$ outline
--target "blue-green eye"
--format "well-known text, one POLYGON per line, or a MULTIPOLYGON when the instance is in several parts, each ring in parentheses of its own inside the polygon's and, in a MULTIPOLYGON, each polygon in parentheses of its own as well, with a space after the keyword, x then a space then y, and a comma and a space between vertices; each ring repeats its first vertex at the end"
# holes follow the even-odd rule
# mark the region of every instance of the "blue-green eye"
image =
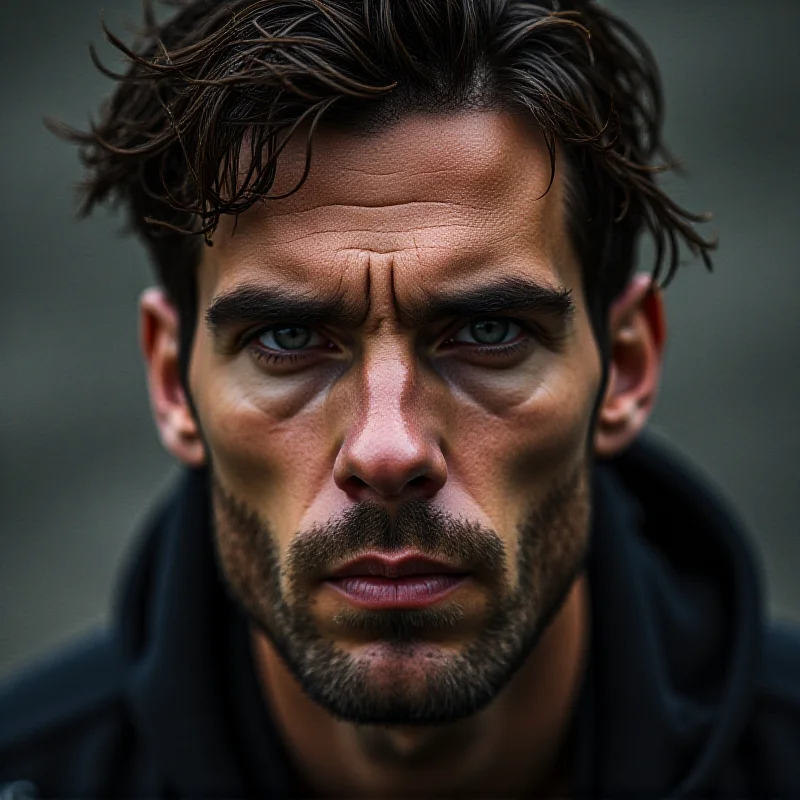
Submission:
POLYGON ((457 342, 482 345, 486 346, 506 344, 516 340, 522 330, 518 324, 506 319, 486 319, 472 322, 460 329, 454 336, 452 341, 457 342))
POLYGON ((323 337, 308 327, 297 325, 285 325, 266 329, 257 336, 257 341, 263 348, 280 351, 294 351, 323 345, 325 341, 323 337))

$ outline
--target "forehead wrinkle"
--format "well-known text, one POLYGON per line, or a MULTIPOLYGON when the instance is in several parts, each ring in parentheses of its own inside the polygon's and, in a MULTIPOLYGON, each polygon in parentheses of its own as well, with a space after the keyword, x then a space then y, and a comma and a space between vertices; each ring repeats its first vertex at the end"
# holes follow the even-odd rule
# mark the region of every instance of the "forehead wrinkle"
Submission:
MULTIPOLYGON (((315 172, 328 172, 331 165, 338 175, 340 185, 331 187, 335 191, 341 188, 347 189, 348 180, 340 180, 349 173, 368 177, 407 176, 415 184, 424 175, 434 176, 449 172, 463 176, 465 163, 470 165, 467 183, 484 181, 488 174, 491 179, 501 173, 513 177, 518 161, 517 147, 512 154, 505 145, 510 137, 546 149, 542 132, 523 115, 507 111, 488 110, 468 110, 446 114, 424 113, 409 114, 367 136, 357 136, 354 132, 323 125, 315 132, 311 176, 315 172), (417 148, 416 159, 409 163, 407 150, 410 142, 417 148)), ((305 168, 307 149, 307 131, 298 130, 296 136, 289 140, 278 161, 274 194, 292 188, 305 168)), ((291 197, 297 199, 309 193, 310 181, 291 197)), ((381 192, 386 191, 381 180, 378 185, 381 192)), ((548 176, 542 176, 546 186, 548 176)))
POLYGON ((322 210, 332 210, 341 209, 358 211, 375 209, 380 210, 400 209, 405 207, 426 206, 439 206, 465 208, 484 214, 488 209, 484 206, 478 206, 463 202, 458 202, 450 200, 434 200, 410 199, 396 202, 365 202, 353 203, 335 202, 314 204, 304 207, 291 209, 284 211, 268 211, 269 218, 280 218, 284 216, 300 216, 322 210))
MULTIPOLYGON (((541 159, 538 151, 546 149, 540 132, 533 126, 505 112, 471 112, 443 115, 412 115, 365 138, 323 127, 315 134, 313 159, 307 181, 290 197, 266 202, 274 214, 299 211, 321 205, 351 205, 350 198, 357 197, 359 206, 385 206, 387 201, 401 203, 419 199, 420 186, 430 193, 428 199, 454 200, 453 192, 462 199, 479 197, 496 199, 505 196, 518 177, 520 168, 533 167, 529 177, 535 185, 530 187, 531 200, 542 195, 549 180, 549 159, 541 159), (454 181, 447 181, 446 175, 453 175, 454 181)), ((305 161, 306 137, 301 135, 290 141, 279 160, 274 193, 295 186, 295 173, 301 174, 305 161)))
MULTIPOLYGON (((315 241, 313 232, 306 236, 309 246, 296 247, 301 240, 284 240, 274 245, 260 248, 241 243, 257 257, 247 257, 248 264, 241 262, 223 278, 223 283, 232 286, 243 283, 290 286, 299 294, 315 296, 350 296, 351 302, 368 303, 372 294, 370 280, 375 269, 381 270, 380 260, 386 260, 390 267, 392 305, 398 313, 407 305, 406 299, 421 294, 461 294, 471 286, 484 284, 491 275, 537 276, 540 283, 552 283, 554 277, 547 247, 525 248, 524 254, 509 241, 508 246, 499 252, 497 237, 475 241, 460 235, 464 229, 449 229, 447 236, 433 240, 423 233, 430 228, 422 228, 402 235, 403 242, 386 240, 385 245, 369 242, 370 246, 340 246, 331 254, 325 240, 315 241)), ((410 312, 402 316, 417 316, 410 312)))
MULTIPOLYGON (((398 232, 407 227, 420 227, 418 219, 407 219, 407 214, 424 219, 426 212, 436 213, 438 225, 474 224, 478 227, 491 227, 499 212, 526 216, 531 223, 551 216, 559 175, 549 193, 544 193, 549 179, 548 159, 543 157, 543 146, 529 126, 521 126, 512 116, 480 113, 440 117, 431 115, 408 119, 354 144, 353 136, 320 129, 315 140, 315 158, 307 181, 297 193, 277 201, 264 200, 240 216, 240 234, 253 224, 260 234, 269 235, 270 220, 284 228, 278 232, 284 241, 295 241, 314 234, 306 230, 319 214, 320 234, 352 233, 398 232), (325 219, 330 215, 348 216, 351 211, 355 215, 349 219, 325 219), (305 230, 298 231, 285 230, 284 221, 305 230), (450 206, 454 214, 440 213, 450 206), (526 173, 526 179, 520 184, 520 173, 526 173)), ((304 154, 305 139, 297 153, 286 150, 288 171, 292 172, 292 158, 304 154)), ((397 249, 379 247, 374 250, 397 249)))
MULTIPOLYGON (((351 236, 356 235, 379 236, 407 236, 411 231, 404 229, 349 229, 345 231, 338 229, 316 230, 295 236, 281 236, 280 242, 276 243, 275 247, 280 248, 286 245, 295 244, 311 240, 321 236, 351 236)), ((416 232, 423 231, 450 230, 475 231, 482 230, 478 225, 459 224, 441 224, 421 225, 415 228, 416 232)), ((408 248, 395 246, 383 248, 373 244, 369 247, 343 246, 337 248, 337 252, 354 251, 362 251, 385 255, 408 248)), ((446 245, 425 244, 423 249, 440 249, 446 245)), ((268 249, 273 245, 267 245, 268 249)))
MULTIPOLYGON (((478 231, 497 228, 503 209, 493 202, 484 206, 452 201, 420 201, 371 205, 335 203, 331 204, 318 203, 312 208, 278 210, 274 208, 265 207, 250 209, 242 214, 240 225, 234 237, 225 237, 220 246, 234 254, 240 249, 252 249, 252 241, 257 242, 256 247, 280 250, 282 245, 320 237, 335 237, 352 242, 357 238, 359 242, 349 246, 375 251, 401 249, 393 242, 393 247, 385 247, 366 239, 384 236, 401 237, 416 231, 433 231, 450 228, 466 231, 478 231)), ((336 249, 344 249, 340 243, 336 249)))
MULTIPOLYGON (((402 174, 407 174, 407 172, 392 169, 387 171, 369 170, 362 167, 352 167, 345 165, 341 165, 341 171, 345 173, 350 173, 372 177, 386 178, 396 176, 402 174)), ((414 176, 437 176, 450 173, 453 171, 452 167, 440 167, 436 168, 425 169, 419 168, 414 171, 414 176)))
MULTIPOLYGON (((343 272, 336 256, 339 251, 366 252, 396 258, 393 274, 394 296, 416 291, 405 278, 451 282, 465 266, 468 274, 485 265, 547 276, 562 270, 552 259, 560 245, 561 169, 551 190, 542 197, 548 176, 547 162, 534 136, 504 115, 484 124, 492 115, 472 113, 459 118, 430 116, 402 123, 353 144, 353 137, 323 134, 315 140, 315 160, 307 184, 289 198, 261 203, 243 214, 235 237, 220 237, 226 263, 219 279, 261 279, 265 269, 274 275, 289 274, 302 285, 325 288, 348 285, 350 269, 343 272), (409 274, 401 265, 409 253, 414 252, 414 268, 409 274)), ((360 279, 350 289, 364 293, 364 285, 360 279)))

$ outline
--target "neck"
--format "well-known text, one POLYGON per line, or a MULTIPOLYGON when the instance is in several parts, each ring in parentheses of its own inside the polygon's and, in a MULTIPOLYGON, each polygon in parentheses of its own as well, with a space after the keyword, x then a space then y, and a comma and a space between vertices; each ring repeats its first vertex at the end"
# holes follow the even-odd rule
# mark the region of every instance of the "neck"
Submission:
POLYGON ((520 796, 534 792, 539 796, 563 796, 569 787, 567 736, 581 684, 589 635, 587 578, 584 574, 577 579, 563 605, 522 667, 488 707, 468 718, 449 725, 433 727, 381 728, 342 722, 311 701, 296 682, 263 634, 254 630, 252 634, 260 683, 274 720, 299 773, 321 795, 363 797, 403 797, 426 796, 451 797, 520 796))

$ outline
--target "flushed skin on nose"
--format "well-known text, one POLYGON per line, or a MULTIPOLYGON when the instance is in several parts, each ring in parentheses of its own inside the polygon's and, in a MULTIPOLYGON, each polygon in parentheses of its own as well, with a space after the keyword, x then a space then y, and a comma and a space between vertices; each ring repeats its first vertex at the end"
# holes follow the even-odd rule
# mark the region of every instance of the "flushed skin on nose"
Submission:
POLYGON ((446 392, 434 376, 424 376, 408 338, 399 333, 392 337, 375 337, 364 349, 361 369, 355 371, 353 381, 343 380, 331 393, 342 392, 342 442, 334 464, 333 475, 336 485, 354 500, 392 501, 412 493, 428 498, 434 497, 447 482, 447 465, 442 449, 442 440, 446 437, 447 420, 454 418, 446 392), (352 413, 345 411, 348 404, 352 404, 352 413))
MULTIPOLYGON (((263 202, 241 216, 234 234, 231 221, 223 220, 199 270, 199 320, 216 298, 243 286, 284 289, 301 298, 340 299, 357 321, 320 327, 327 346, 287 367, 260 360, 240 341, 247 330, 214 331, 200 322, 192 356, 189 381, 213 465, 222 483, 269 522, 283 556, 294 533, 334 517, 360 499, 374 499, 390 504, 410 494, 422 495, 447 512, 494 528, 514 553, 517 526, 532 503, 585 459, 590 415, 600 377, 599 361, 582 295, 578 262, 567 238, 563 203, 564 177, 559 169, 549 193, 549 156, 538 134, 522 120, 499 112, 472 112, 458 115, 410 117, 369 138, 323 130, 316 142, 310 178, 298 193, 284 200, 263 202), (571 290, 575 313, 554 336, 531 337, 515 356, 496 359, 446 343, 469 319, 416 323, 413 312, 432 294, 462 292, 498 276, 517 277, 571 290)), ((300 144, 287 157, 277 191, 295 181, 300 162, 300 144)), ((554 322, 535 316, 528 321, 545 329, 554 322)))

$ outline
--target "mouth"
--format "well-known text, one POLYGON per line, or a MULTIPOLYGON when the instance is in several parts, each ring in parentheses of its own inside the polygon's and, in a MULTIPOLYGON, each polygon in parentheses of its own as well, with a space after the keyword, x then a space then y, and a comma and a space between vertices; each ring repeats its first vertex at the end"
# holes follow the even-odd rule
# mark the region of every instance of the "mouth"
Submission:
POLYGON ((342 566, 325 579, 325 583, 346 598, 357 607, 365 609, 417 609, 439 603, 469 579, 470 573, 462 567, 456 567, 425 557, 407 554, 393 557, 375 554, 361 557, 342 566))

